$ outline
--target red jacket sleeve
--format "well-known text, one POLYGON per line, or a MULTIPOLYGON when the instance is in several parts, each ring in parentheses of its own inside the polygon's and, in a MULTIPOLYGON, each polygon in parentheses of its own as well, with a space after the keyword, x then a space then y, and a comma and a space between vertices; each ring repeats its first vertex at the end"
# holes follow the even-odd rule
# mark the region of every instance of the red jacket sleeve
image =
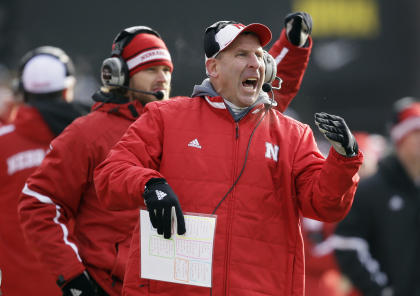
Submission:
POLYGON ((95 170, 94 177, 94 181, 97 194, 106 207, 112 210, 135 209, 144 204, 143 194, 145 185, 150 178, 164 178, 158 171, 161 156, 163 136, 161 126, 162 125, 157 107, 152 104, 148 104, 144 112, 140 118, 131 125, 125 134, 117 144, 112 148, 107 157, 95 170))
MULTIPOLYGON (((284 112, 295 96, 300 88, 304 74, 308 64, 312 48, 312 40, 309 35, 309 46, 305 48, 298 47, 290 43, 286 36, 286 32, 283 28, 279 39, 277 40, 269 51, 276 61, 277 65, 277 76, 281 78, 283 82, 280 90, 274 90, 275 98, 278 104, 277 109, 282 112, 284 112)), ((278 81, 273 82, 273 86, 278 86, 278 81)))
POLYGON ((332 148, 326 160, 321 160, 314 164, 313 159, 319 157, 310 151, 318 151, 312 132, 308 126, 305 131, 296 154, 293 169, 293 173, 296 177, 296 194, 298 201, 299 207, 304 217, 310 218, 326 222, 337 222, 344 218, 347 214, 351 207, 356 189, 360 178, 357 173, 362 163, 363 157, 361 151, 356 157, 346 157, 339 154, 332 148))
POLYGON ((57 278, 62 275, 65 279, 69 279, 82 272, 85 268, 79 255, 76 241, 72 231, 73 221, 72 219, 77 211, 90 168, 86 159, 89 159, 85 141, 80 139, 82 134, 75 125, 71 125, 58 137, 51 144, 51 150, 46 156, 42 164, 27 181, 20 197, 18 209, 21 224, 24 235, 36 254, 45 265, 49 267, 49 271, 57 278), (75 155, 79 157, 71 157, 75 155))

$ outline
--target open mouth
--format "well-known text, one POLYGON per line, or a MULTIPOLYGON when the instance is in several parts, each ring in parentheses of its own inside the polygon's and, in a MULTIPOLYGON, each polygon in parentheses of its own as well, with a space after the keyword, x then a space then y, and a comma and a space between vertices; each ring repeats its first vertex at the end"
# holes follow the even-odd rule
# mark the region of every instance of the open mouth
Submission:
POLYGON ((242 83, 242 84, 245 88, 254 90, 256 88, 257 84, 257 78, 249 78, 245 80, 242 83))

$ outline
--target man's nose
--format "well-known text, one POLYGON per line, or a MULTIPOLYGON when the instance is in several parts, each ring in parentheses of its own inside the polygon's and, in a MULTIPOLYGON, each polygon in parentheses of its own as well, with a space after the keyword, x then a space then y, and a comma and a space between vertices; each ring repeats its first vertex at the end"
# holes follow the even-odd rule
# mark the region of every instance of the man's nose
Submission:
POLYGON ((255 68, 259 68, 261 65, 261 59, 257 56, 253 54, 254 55, 250 55, 250 57, 248 63, 250 67, 255 68))
POLYGON ((163 82, 167 82, 169 79, 171 75, 168 71, 160 70, 158 72, 158 81, 163 82))

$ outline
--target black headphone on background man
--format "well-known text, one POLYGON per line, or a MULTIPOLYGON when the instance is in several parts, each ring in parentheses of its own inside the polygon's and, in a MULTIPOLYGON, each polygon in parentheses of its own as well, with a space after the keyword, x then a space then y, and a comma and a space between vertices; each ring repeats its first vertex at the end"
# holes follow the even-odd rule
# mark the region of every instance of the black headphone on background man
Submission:
POLYGON ((41 55, 48 55, 58 59, 65 67, 66 77, 75 77, 75 70, 74 65, 72 61, 68 55, 61 49, 57 47, 49 46, 42 46, 34 49, 25 54, 21 59, 19 63, 17 77, 17 81, 13 81, 13 88, 15 92, 24 92, 23 82, 22 79, 23 71, 26 65, 30 60, 36 56, 41 55))
POLYGON ((141 33, 145 33, 152 34, 156 36, 161 39, 160 34, 156 31, 146 26, 134 26, 125 29, 119 33, 115 38, 113 42, 114 46, 111 52, 111 57, 104 60, 102 64, 101 71, 101 80, 104 86, 109 86, 127 88, 129 80, 129 71, 126 62, 122 57, 122 53, 126 45, 137 35, 141 33))

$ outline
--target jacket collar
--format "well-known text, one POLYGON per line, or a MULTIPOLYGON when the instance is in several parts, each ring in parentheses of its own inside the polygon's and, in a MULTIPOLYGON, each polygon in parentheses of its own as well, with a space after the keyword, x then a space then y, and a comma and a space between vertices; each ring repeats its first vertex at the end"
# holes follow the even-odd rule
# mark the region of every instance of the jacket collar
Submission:
POLYGON ((48 126, 55 136, 59 135, 74 119, 83 115, 82 113, 74 104, 66 102, 63 98, 59 97, 54 99, 38 100, 33 100, 28 102, 28 105, 34 107, 41 115, 44 121, 48 126))
POLYGON ((110 92, 111 93, 105 93, 99 90, 92 96, 93 100, 97 102, 92 106, 91 111, 92 112, 96 111, 116 114, 123 117, 133 121, 136 120, 143 111, 144 107, 139 101, 129 101, 127 97, 110 92))
MULTIPOLYGON (((211 83, 209 78, 207 78, 203 80, 203 82, 199 85, 195 85, 193 90, 192 97, 202 96, 213 97, 219 97, 223 100, 223 99, 214 89, 211 83)), ((261 91, 257 100, 250 108, 252 108, 257 105, 262 103, 265 104, 273 106, 273 107, 277 106, 277 105, 276 101, 271 99, 266 92, 262 91, 261 91)))
POLYGON ((110 103, 98 102, 93 105, 91 109, 91 112, 97 111, 100 112, 112 113, 126 118, 133 121, 137 119, 143 111, 144 107, 143 106, 140 102, 136 101, 131 101, 133 102, 123 103, 125 104, 117 103, 110 103))
POLYGON ((196 97, 199 96, 204 98, 211 107, 218 109, 228 109, 232 116, 236 122, 240 120, 247 114, 252 110, 252 113, 257 112, 262 108, 263 104, 266 105, 276 106, 278 104, 268 96, 265 92, 261 91, 259 96, 255 103, 250 106, 239 113, 232 112, 231 108, 225 103, 225 99, 218 94, 214 89, 209 79, 208 78, 203 81, 201 85, 195 85, 193 90, 192 97, 196 97))

